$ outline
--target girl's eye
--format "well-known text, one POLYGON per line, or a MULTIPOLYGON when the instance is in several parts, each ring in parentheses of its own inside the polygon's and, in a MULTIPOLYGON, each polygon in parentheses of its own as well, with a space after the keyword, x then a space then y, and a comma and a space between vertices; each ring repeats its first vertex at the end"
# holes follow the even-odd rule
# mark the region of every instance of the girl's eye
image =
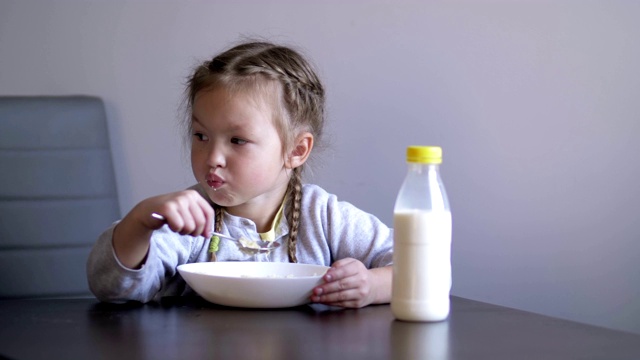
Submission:
POLYGON ((231 139, 231 143, 239 145, 243 145, 247 143, 247 141, 246 140, 235 137, 231 139))
POLYGON ((205 135, 197 132, 192 135, 199 141, 207 141, 208 139, 209 138, 205 135))

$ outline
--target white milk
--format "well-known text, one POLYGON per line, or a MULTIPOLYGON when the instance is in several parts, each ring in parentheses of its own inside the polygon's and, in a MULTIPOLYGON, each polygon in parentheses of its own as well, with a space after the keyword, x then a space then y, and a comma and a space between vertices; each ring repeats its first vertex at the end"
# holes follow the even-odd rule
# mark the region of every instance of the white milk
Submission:
POLYGON ((437 321, 444 320, 449 315, 449 295, 451 287, 451 248, 452 220, 450 211, 401 210, 394 214, 394 234, 393 275, 391 309, 395 317, 400 320, 415 321, 437 321))

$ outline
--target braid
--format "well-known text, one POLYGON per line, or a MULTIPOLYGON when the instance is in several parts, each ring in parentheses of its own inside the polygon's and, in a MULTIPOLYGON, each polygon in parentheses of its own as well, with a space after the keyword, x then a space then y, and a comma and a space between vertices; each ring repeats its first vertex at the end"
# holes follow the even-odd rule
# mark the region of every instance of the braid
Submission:
POLYGON ((298 167, 293 170, 289 185, 289 204, 291 209, 288 213, 288 221, 290 225, 289 245, 288 250, 289 261, 293 263, 297 263, 296 250, 296 244, 299 227, 301 207, 302 190, 301 173, 301 168, 298 167))
MULTIPOLYGON (((222 207, 218 206, 219 205, 214 204, 215 218, 214 231, 217 232, 221 232, 222 230, 222 223, 223 211, 222 207)), ((211 251, 210 259, 211 263, 217 261, 216 251, 211 251)))
POLYGON ((222 224, 223 212, 223 208, 217 205, 216 204, 216 208, 215 223, 214 228, 216 232, 221 232, 222 230, 222 224))

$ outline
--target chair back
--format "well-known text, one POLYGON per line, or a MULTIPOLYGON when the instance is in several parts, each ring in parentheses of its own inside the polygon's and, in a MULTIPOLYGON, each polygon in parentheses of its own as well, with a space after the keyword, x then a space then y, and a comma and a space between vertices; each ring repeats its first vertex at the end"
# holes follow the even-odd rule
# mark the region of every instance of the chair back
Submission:
POLYGON ((104 106, 100 98, 84 96, 66 96, 62 97, 0 97, 0 298, 15 297, 48 297, 90 295, 86 278, 86 261, 91 247, 101 232, 120 216, 104 106))

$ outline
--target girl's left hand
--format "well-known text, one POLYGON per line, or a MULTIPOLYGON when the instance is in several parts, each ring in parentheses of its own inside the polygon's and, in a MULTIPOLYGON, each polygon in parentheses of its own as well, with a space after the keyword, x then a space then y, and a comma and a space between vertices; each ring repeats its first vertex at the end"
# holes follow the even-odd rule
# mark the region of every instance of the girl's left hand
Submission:
POLYGON ((373 303, 382 303, 389 302, 391 290, 391 267, 372 269, 367 269, 363 263, 353 258, 345 258, 335 262, 323 277, 325 283, 314 288, 311 298, 311 301, 328 305, 355 308, 363 307, 373 303))

